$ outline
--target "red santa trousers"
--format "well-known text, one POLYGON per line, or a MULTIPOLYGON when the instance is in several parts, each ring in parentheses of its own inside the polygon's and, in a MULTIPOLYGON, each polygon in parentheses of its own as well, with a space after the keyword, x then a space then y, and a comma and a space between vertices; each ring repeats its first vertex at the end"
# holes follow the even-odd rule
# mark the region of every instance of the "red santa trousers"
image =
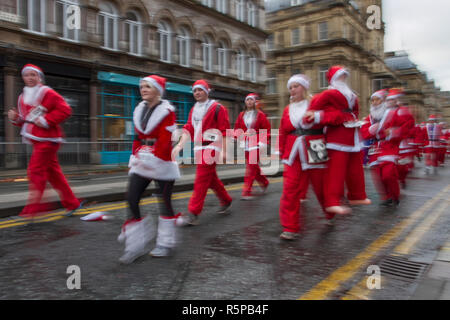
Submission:
POLYGON ((378 190, 380 194, 381 199, 384 200, 390 199, 395 200, 399 200, 400 194, 399 182, 397 165, 392 162, 383 162, 372 168, 372 174, 374 181, 374 183, 378 190))
POLYGON ((438 167, 439 163, 438 162, 438 149, 436 148, 425 148, 425 165, 427 166, 438 167))
POLYGON ((269 183, 268 179, 262 174, 261 169, 259 165, 260 156, 259 154, 259 150, 255 150, 250 152, 246 151, 245 153, 246 165, 246 170, 244 180, 244 185, 243 189, 242 194, 246 196, 251 195, 252 187, 255 180, 258 182, 261 187, 267 187, 269 183))
POLYGON ((41 202, 46 185, 48 181, 60 196, 62 205, 69 210, 73 210, 79 207, 80 201, 76 198, 69 185, 62 171, 58 161, 57 154, 60 144, 52 142, 41 142, 33 141, 33 149, 27 170, 29 182, 29 198, 27 204, 20 215, 32 215, 43 211, 47 209, 41 202))
POLYGON ((202 164, 197 164, 196 171, 196 175, 194 183, 194 188, 192 196, 189 202, 188 207, 189 212, 195 215, 199 215, 203 208, 208 189, 211 188, 219 199, 222 206, 226 205, 232 202, 232 198, 230 197, 223 184, 219 178, 216 171, 216 163, 210 164, 200 163, 202 164))
MULTIPOLYGON (((283 227, 283 231, 288 232, 298 233, 301 227, 300 214, 300 202, 302 193, 308 186, 309 181, 312 185, 313 189, 318 200, 324 211, 324 179, 325 169, 320 169, 302 170, 301 165, 299 160, 295 160, 291 166, 287 165, 284 166, 283 179, 283 189, 280 201, 280 222, 283 227)), ((334 218, 334 214, 325 213, 326 219, 330 219, 334 218)))
POLYGON ((363 200, 367 198, 365 190, 365 182, 363 164, 363 152, 346 152, 328 149, 329 158, 328 167, 325 174, 325 207, 340 206, 341 204, 341 199, 344 195, 344 183, 346 184, 348 193, 347 194, 348 200, 363 200))

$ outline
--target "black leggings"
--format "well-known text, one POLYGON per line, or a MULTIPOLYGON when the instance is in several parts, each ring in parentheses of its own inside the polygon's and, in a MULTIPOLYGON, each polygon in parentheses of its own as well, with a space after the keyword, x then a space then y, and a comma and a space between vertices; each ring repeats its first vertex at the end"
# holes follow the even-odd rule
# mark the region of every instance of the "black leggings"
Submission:
MULTIPOLYGON (((136 174, 132 174, 129 179, 128 189, 127 194, 127 199, 132 216, 136 219, 140 219, 141 217, 139 203, 145 190, 152 180, 140 176, 136 174)), ((159 188, 159 191, 157 195, 160 209, 160 216, 165 216, 170 217, 174 216, 174 213, 171 202, 171 198, 174 184, 175 181, 169 181, 155 180, 159 188)))

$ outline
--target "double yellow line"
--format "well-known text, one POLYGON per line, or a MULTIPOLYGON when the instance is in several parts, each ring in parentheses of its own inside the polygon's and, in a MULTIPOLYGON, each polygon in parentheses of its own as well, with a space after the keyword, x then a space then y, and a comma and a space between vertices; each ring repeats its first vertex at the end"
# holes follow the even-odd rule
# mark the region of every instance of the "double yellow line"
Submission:
MULTIPOLYGON (((19 218, 17 219, 9 219, 0 222, 0 229, 11 228, 11 227, 20 226, 32 223, 41 223, 55 221, 65 218, 66 210, 60 210, 58 211, 40 216, 38 218, 32 219, 19 218)), ((78 210, 74 215, 86 215, 95 212, 101 211, 105 211, 109 212, 124 209, 128 206, 127 202, 123 201, 114 204, 95 206, 88 208, 78 210)), ((176 200, 190 198, 192 195, 192 191, 177 193, 172 196, 172 200, 176 200)), ((157 199, 153 197, 149 197, 141 200, 140 205, 148 205, 158 203, 157 199)), ((224 187, 229 191, 237 190, 242 189, 243 185, 242 183, 236 184, 224 187)), ((270 178, 269 181, 273 184, 282 182, 282 178, 270 178)), ((212 194, 212 191, 208 191, 208 194, 212 194)))
MULTIPOLYGON (((382 250, 387 248, 396 239, 408 228, 418 221, 437 201, 443 198, 445 202, 438 211, 441 214, 448 205, 448 201, 445 196, 450 190, 450 184, 446 188, 433 198, 429 200, 409 217, 400 222, 391 229, 374 241, 359 254, 343 266, 337 269, 327 277, 306 293, 299 298, 299 300, 322 300, 328 298, 330 294, 339 289, 342 285, 353 277, 373 258, 382 250)), ((358 295, 364 298, 364 292, 360 289, 365 285, 366 277, 355 286, 353 292, 346 298, 351 298, 351 295, 358 295)), ((413 248, 410 240, 407 245, 401 246, 398 248, 413 248)), ((433 213, 433 222, 439 217, 433 213)), ((419 234, 416 233, 415 243, 417 242, 419 234)), ((426 223, 430 226, 430 220, 426 223)))

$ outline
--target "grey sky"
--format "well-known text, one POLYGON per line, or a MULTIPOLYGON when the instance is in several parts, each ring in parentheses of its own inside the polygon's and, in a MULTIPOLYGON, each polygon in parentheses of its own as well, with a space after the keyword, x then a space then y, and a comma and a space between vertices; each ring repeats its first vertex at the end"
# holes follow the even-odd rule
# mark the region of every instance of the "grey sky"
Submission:
POLYGON ((386 25, 385 34, 385 51, 391 51, 404 50, 409 53, 411 60, 417 65, 419 69, 427 74, 429 79, 434 80, 436 85, 445 91, 450 90, 450 0, 433 0, 429 1, 417 0, 383 0, 383 19, 386 25))

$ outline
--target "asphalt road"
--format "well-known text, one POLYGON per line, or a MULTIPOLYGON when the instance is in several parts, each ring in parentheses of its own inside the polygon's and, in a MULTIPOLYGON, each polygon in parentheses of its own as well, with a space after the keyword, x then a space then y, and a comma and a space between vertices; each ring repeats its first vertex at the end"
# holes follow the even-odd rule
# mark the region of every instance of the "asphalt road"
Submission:
MULTIPOLYGON (((369 206, 355 208, 351 215, 337 217, 334 226, 326 225, 319 207, 311 191, 307 194, 310 200, 302 205, 302 232, 299 241, 285 242, 278 237, 281 231, 278 214, 280 196, 282 188, 282 178, 273 178, 267 194, 253 201, 239 201, 241 183, 227 186, 234 200, 231 214, 223 217, 215 213, 218 203, 213 193, 209 194, 198 226, 179 229, 181 241, 172 258, 160 259, 144 256, 131 265, 121 265, 118 261, 124 248, 116 240, 126 215, 126 205, 122 202, 99 204, 90 207, 71 218, 61 217, 62 211, 54 212, 33 222, 9 219, 0 219, 0 299, 221 299, 367 299, 408 299, 413 295, 418 279, 409 279, 382 273, 380 290, 368 290, 366 285, 367 269, 370 265, 380 266, 389 257, 422 263, 425 268, 431 261, 436 248, 448 238, 450 187, 450 169, 442 168, 437 176, 426 176, 419 168, 411 175, 400 206, 397 210, 381 208, 370 178, 367 173, 367 191, 374 204, 369 206), (106 211, 115 219, 97 222, 86 222, 79 219, 82 215, 96 211, 106 211), (71 274, 67 272, 68 266, 78 266, 81 279, 81 289, 69 289, 67 284, 71 274)), ((179 211, 186 210, 191 191, 174 194, 174 208, 179 211)), ((152 198, 145 198, 142 211, 157 217, 157 206, 152 198)))

